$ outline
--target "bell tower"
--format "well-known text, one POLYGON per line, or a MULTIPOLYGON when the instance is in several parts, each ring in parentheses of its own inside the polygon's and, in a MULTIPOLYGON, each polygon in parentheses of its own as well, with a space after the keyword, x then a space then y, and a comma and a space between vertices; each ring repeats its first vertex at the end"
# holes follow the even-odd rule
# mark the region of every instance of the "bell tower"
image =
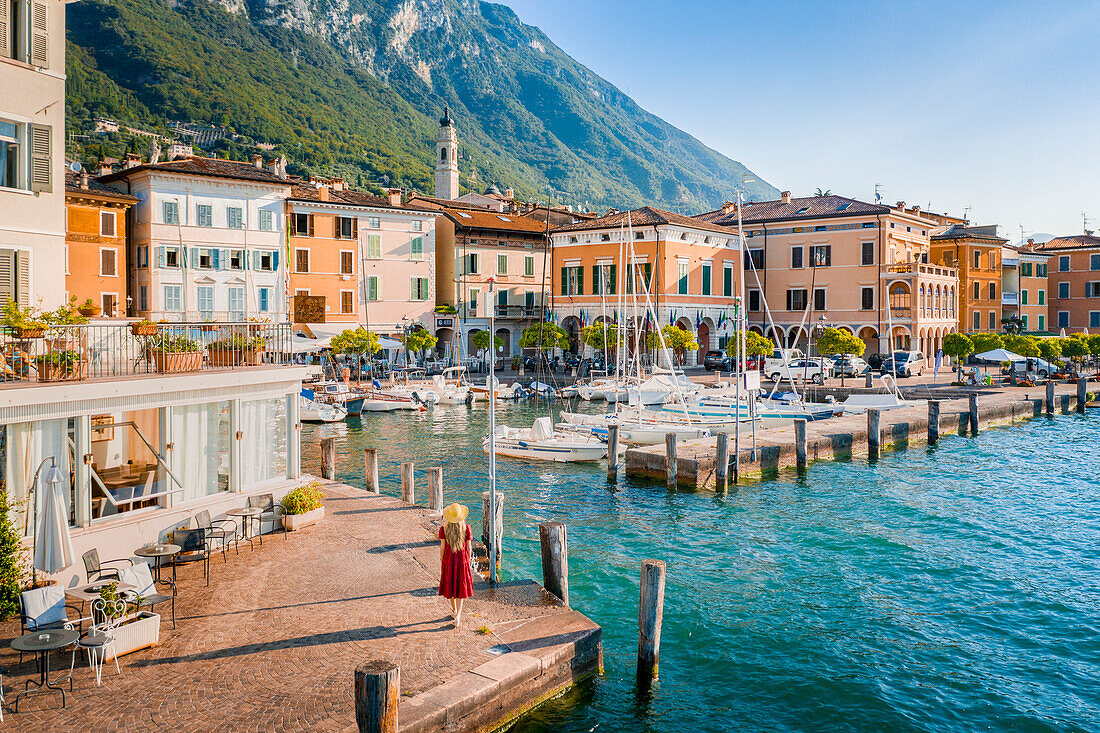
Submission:
POLYGON ((459 171, 457 163, 457 136, 453 121, 449 114, 449 108, 445 108, 444 115, 439 121, 440 125, 436 142, 435 197, 440 199, 453 200, 458 197, 459 189, 459 171))

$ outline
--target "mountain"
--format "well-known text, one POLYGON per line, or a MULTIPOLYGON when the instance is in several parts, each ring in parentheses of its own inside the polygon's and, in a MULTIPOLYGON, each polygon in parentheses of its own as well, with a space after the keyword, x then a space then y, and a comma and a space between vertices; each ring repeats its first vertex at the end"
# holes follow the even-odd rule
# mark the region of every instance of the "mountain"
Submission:
POLYGON ((335 173, 432 192, 436 119, 448 104, 459 131, 463 184, 480 190, 496 180, 528 199, 545 198, 548 185, 558 200, 595 207, 653 204, 686 211, 705 210, 730 199, 746 177, 745 192, 752 199, 772 198, 779 192, 746 168, 643 109, 628 96, 566 54, 538 29, 524 24, 505 6, 474 0, 86 0, 68 5, 68 117, 84 158, 120 152, 119 146, 136 145, 125 136, 89 137, 95 116, 108 116, 137 128, 163 130, 170 119, 230 127, 238 137, 215 144, 215 152, 245 158, 257 142, 275 144, 298 172, 335 173))

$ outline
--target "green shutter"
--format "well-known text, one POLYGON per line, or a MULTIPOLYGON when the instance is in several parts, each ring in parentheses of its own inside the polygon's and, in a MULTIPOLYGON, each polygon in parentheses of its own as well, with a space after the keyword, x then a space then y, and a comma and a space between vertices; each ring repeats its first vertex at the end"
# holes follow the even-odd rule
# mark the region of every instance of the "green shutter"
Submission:
POLYGON ((613 263, 609 267, 609 293, 613 295, 617 294, 617 265, 613 263))
POLYGON ((568 267, 561 267, 561 294, 564 295, 568 294, 567 291, 568 267))
POLYGON ((584 269, 581 265, 576 268, 577 276, 577 295, 584 295, 584 276, 583 278, 584 269))
POLYGON ((592 294, 597 295, 601 294, 602 290, 601 289, 602 282, 600 276, 600 266, 594 265, 592 268, 592 294))

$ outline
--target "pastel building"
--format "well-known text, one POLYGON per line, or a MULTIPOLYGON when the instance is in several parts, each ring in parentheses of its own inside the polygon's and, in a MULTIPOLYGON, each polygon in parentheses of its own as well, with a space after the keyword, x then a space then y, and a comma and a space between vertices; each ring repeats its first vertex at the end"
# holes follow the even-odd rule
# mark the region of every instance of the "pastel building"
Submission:
POLYGON ((933 262, 957 269, 959 280, 959 301, 957 329, 961 332, 997 332, 1002 330, 1002 310, 1004 306, 1018 307, 1019 290, 1005 291, 1003 287, 1002 250, 1007 240, 997 235, 997 225, 975 226, 953 224, 935 232, 931 238, 931 258, 933 262))
POLYGON ((66 293, 82 303, 89 299, 101 308, 104 317, 120 317, 128 315, 128 280, 127 216, 129 208, 139 200, 100 183, 85 172, 66 171, 66 244, 65 281, 66 293))
POLYGON ((1002 277, 1002 320, 1007 323, 1017 323, 1021 331, 1043 334, 1048 332, 1048 265, 1049 255, 1033 251, 1025 247, 1014 247, 1006 245, 1001 249, 1002 277))
POLYGON ((1048 329, 1059 333, 1063 328, 1068 333, 1079 332, 1087 328, 1093 334, 1100 326, 1100 237, 1087 234, 1058 237, 1029 247, 1030 251, 1048 256, 1048 329))
POLYGON ((101 177, 99 181, 140 200, 133 208, 130 224, 131 272, 130 293, 134 300, 133 314, 151 320, 193 321, 261 319, 280 321, 287 319, 287 265, 285 255, 284 203, 292 188, 278 164, 266 169, 258 158, 253 164, 208 158, 192 157, 135 166, 101 177))

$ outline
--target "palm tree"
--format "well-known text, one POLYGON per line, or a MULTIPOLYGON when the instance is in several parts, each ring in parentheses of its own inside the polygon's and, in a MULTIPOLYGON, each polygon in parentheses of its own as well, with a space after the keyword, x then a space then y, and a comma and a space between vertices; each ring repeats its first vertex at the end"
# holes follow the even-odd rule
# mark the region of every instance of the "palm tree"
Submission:
POLYGON ((814 197, 823 197, 831 195, 831 189, 826 189, 824 190, 819 187, 815 190, 814 197))

